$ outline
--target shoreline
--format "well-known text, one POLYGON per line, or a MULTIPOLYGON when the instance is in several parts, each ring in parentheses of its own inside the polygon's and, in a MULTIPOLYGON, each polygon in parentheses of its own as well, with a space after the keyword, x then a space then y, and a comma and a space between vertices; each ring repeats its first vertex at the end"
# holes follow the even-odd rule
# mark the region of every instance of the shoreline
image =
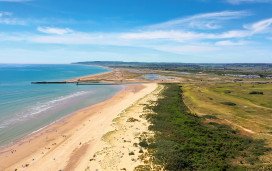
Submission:
MULTIPOLYGON (((85 109, 97 104, 102 103, 112 98, 119 93, 125 90, 127 88, 124 86, 119 86, 121 87, 119 91, 117 92, 112 96, 101 102, 96 103, 83 108, 79 109, 64 116, 63 116, 56 120, 36 130, 24 135, 21 137, 13 141, 6 144, 0 146, 0 170, 2 169, 1 166, 1 162, 3 157, 2 155, 10 151, 12 151, 13 147, 19 144, 23 144, 21 143, 24 142, 29 141, 27 140, 32 138, 30 137, 34 137, 45 130, 50 129, 51 126, 55 126, 54 125, 59 123, 60 122, 64 122, 64 120, 68 119, 74 115, 78 112, 85 109)), ((102 67, 100 68, 105 68, 112 71, 109 71, 96 74, 90 75, 88 75, 71 79, 70 79, 67 81, 74 80, 75 80, 79 78, 88 78, 93 76, 97 76, 110 73, 114 71, 114 69, 107 67, 99 66, 95 65, 91 65, 91 66, 102 67)), ((77 65, 84 65, 82 64, 74 64, 77 65)), ((73 64, 66 64, 69 65, 75 65, 73 64)))
MULTIPOLYGON (((93 65, 84 65, 86 66, 93 66, 98 67, 105 68, 109 70, 111 71, 109 71, 100 73, 92 75, 88 75, 84 76, 71 79, 65 81, 68 82, 75 82, 81 79, 84 79, 82 80, 94 77, 103 75, 111 73, 115 71, 116 70, 115 68, 111 68, 106 66, 93 65)), ((83 65, 85 64, 70 64, 73 65, 83 65)))
MULTIPOLYGON (((102 102, 98 102, 91 105, 84 107, 73 112, 68 113, 64 116, 62 116, 56 120, 51 122, 46 125, 45 125, 38 129, 31 132, 29 132, 19 137, 12 141, 7 143, 7 144, 0 145, 0 156, 1 154, 3 149, 10 148, 8 147, 12 146, 17 143, 23 140, 24 139, 28 138, 28 137, 33 135, 33 136, 37 133, 38 133, 44 129, 48 128, 50 126, 55 123, 60 122, 68 117, 69 117, 74 114, 78 111, 80 110, 96 104, 100 103, 102 102)), ((88 66, 93 66, 98 67, 105 68, 112 71, 109 71, 96 74, 90 75, 88 75, 71 79, 70 79, 66 81, 75 80, 79 78, 87 78, 95 76, 99 76, 105 74, 107 74, 113 72, 114 69, 107 67, 100 66, 94 65, 90 65, 88 66)), ((105 101, 111 98, 117 94, 125 89, 125 86, 123 85, 121 85, 119 90, 110 97, 104 100, 105 101)), ((73 65, 71 64, 66 64, 69 65, 73 65)), ((80 65, 82 64, 77 64, 80 65)), ((58 65, 57 63, 56 65, 58 65)))
MULTIPOLYGON (((71 141, 73 136, 77 133, 80 128, 81 130, 83 125, 87 124, 86 118, 89 118, 89 123, 91 118, 97 117, 105 110, 110 110, 109 108, 116 106, 116 104, 122 105, 122 102, 127 101, 126 103, 130 103, 132 96, 142 91, 147 87, 152 87, 149 85, 129 85, 124 89, 119 92, 112 97, 102 102, 79 110, 66 116, 63 118, 58 120, 47 126, 42 129, 35 132, 10 145, 0 149, 0 171, 5 169, 10 170, 19 169, 31 169, 35 163, 41 163, 36 165, 36 167, 40 168, 40 166, 48 163, 42 161, 44 160, 48 161, 48 159, 44 159, 44 156, 50 156, 50 154, 54 153, 54 149, 62 145, 69 144, 69 140, 71 141), (28 165, 29 163, 29 167, 22 168, 22 165, 28 165), (104 108, 101 109, 102 105, 104 108)), ((69 155, 67 155, 65 161, 61 164, 53 165, 56 167, 60 165, 64 166, 65 165, 70 162, 67 161, 73 153, 73 151, 80 147, 77 146, 89 146, 90 143, 95 140, 99 140, 99 138, 92 138, 87 141, 74 144, 72 150, 69 155)), ((118 113, 114 112, 114 117, 117 117, 118 113)), ((128 106, 123 106, 122 110, 123 110, 128 106)), ((63 151, 61 148, 57 150, 63 151)))

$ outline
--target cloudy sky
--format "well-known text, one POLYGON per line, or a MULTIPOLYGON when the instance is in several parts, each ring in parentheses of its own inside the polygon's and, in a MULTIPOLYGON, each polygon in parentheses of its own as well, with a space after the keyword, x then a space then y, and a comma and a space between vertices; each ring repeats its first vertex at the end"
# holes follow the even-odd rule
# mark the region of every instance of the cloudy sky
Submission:
POLYGON ((246 62, 251 63, 272 63, 272 0, 82 0, 78 1, 74 0, 0 0, 0 63, 67 63, 81 61, 104 60, 134 61, 153 62, 228 63, 246 62))

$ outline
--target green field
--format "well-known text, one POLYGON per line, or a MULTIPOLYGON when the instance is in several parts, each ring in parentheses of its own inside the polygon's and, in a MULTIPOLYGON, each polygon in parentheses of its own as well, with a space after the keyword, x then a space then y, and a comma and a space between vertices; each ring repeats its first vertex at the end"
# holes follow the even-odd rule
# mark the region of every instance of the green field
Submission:
POLYGON ((261 84, 253 83, 249 84, 237 83, 227 83, 223 84, 183 84, 184 96, 185 102, 192 111, 200 115, 214 115, 220 118, 228 120, 243 127, 251 130, 255 132, 259 132, 266 133, 272 136, 271 131, 272 133, 272 84, 261 84), (254 91, 257 92, 263 92, 263 94, 249 94, 254 91), (228 105, 223 103, 230 102, 236 105, 228 105))
MULTIPOLYGON (((180 86, 176 84, 166 84, 163 92, 160 99, 156 101, 156 105, 148 107, 157 114, 148 114, 147 118, 151 123, 149 129, 155 133, 153 138, 142 139, 142 141, 139 145, 146 149, 150 152, 153 163, 163 167, 163 170, 226 170, 271 169, 270 162, 264 161, 262 156, 272 150, 269 148, 265 147, 265 141, 261 140, 255 140, 249 137, 243 135, 237 130, 232 129, 228 126, 223 124, 219 124, 210 119, 216 117, 210 116, 200 117, 191 113, 190 111, 184 103, 183 98, 184 97, 180 86)), ((156 168, 161 170, 161 167, 156 168)))
MULTIPOLYGON (((225 83, 223 84, 183 84, 184 98, 186 105, 190 108, 191 112, 195 113, 200 116, 208 115, 212 115, 222 119, 217 122, 228 124, 231 128, 238 129, 246 135, 254 138, 255 139, 265 139, 268 146, 272 147, 272 84, 244 83, 225 83), (228 103, 232 103, 236 105, 228 105, 228 103), (251 93, 253 92, 259 92, 257 93, 251 93)), ((264 160, 271 163, 272 161, 272 154, 270 153, 263 157, 264 160)))

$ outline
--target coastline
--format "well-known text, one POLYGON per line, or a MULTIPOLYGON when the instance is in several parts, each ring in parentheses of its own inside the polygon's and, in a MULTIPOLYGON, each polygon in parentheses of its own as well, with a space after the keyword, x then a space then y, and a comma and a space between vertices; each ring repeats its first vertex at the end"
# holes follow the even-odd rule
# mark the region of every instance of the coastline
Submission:
MULTIPOLYGON (((147 85, 129 85, 123 90, 104 102, 87 107, 71 114, 66 117, 47 126, 45 128, 30 135, 7 147, 1 148, 0 153, 0 170, 13 170, 17 169, 38 170, 52 169, 55 170, 63 169, 69 163, 75 166, 80 163, 76 163, 77 161, 71 161, 74 155, 86 156, 86 154, 90 154, 96 143, 100 140, 104 133, 108 132, 107 130, 110 126, 111 122, 121 111, 125 109, 142 96, 149 93, 152 88, 154 88, 154 84, 147 85), (92 136, 86 136, 95 129, 92 136), (77 153, 78 151, 82 151, 83 148, 85 153, 77 153), (84 131, 85 128, 89 131, 84 131), (28 165, 28 167, 22 167, 28 165)), ((89 162, 87 158, 85 162, 89 162)))
MULTIPOLYGON (((89 80, 87 79, 93 78, 99 76, 101 76, 112 73, 112 72, 116 71, 116 69, 105 66, 93 65, 88 65, 90 66, 94 66, 109 69, 107 70, 112 70, 110 71, 105 72, 92 75, 88 75, 84 76, 71 79, 65 81, 68 82, 77 82, 79 80, 83 81, 85 80, 89 80)), ((72 64, 75 65, 84 65, 82 64, 72 64)))
MULTIPOLYGON (((51 89, 51 85, 47 89, 47 86, 43 87, 34 85, 30 85, 30 81, 36 80, 32 78, 24 80, 18 83, 20 90, 16 87, 15 91, 21 92, 20 96, 15 96, 20 93, 14 95, 7 89, 1 99, 1 105, 4 103, 1 113, 1 121, 0 125, 1 129, 1 133, 0 150, 4 148, 12 145, 18 141, 27 137, 67 117, 77 111, 88 106, 99 103, 108 99, 115 95, 117 93, 123 90, 124 86, 113 86, 104 90, 98 86, 98 90, 103 90, 101 91, 96 91, 96 89, 87 89, 80 87, 68 85, 62 89, 56 86, 51 89), (4 95, 14 97, 14 102, 18 101, 23 103, 16 103, 9 106, 4 106, 9 103, 10 98, 5 99, 4 95), (37 113, 42 119, 36 119, 37 122, 31 122, 29 118, 33 116, 34 120, 37 113), (25 123, 30 126, 23 127, 23 124, 15 126, 18 123, 25 123), (18 108, 18 111, 12 108, 18 108), (29 93, 22 94, 24 93, 29 91, 29 93), (15 105, 21 105, 18 107, 15 105), (36 98, 41 98, 37 100, 36 98)), ((98 66, 87 66, 90 70, 88 76, 80 71, 78 74, 72 74, 73 78, 64 75, 72 68, 78 69, 78 66, 74 67, 70 64, 61 65, 65 74, 61 74, 62 78, 58 78, 58 81, 67 79, 78 78, 75 76, 86 77, 107 73, 112 71, 100 66, 99 67, 105 70, 97 69, 98 66), (70 66, 67 70, 65 66, 70 66)), ((3 83, 3 87, 2 91, 12 83, 6 83, 4 78, 3 83)), ((36 65, 29 64, 31 68, 36 65)), ((16 80, 13 84, 17 86, 16 80)), ((49 68, 45 64, 45 69, 49 68)), ((48 79, 52 74, 49 73, 48 79)), ((27 66, 25 71, 28 71, 27 66)), ((83 68, 84 72, 87 69, 83 68)))
POLYGON ((20 139, 27 136, 65 116, 83 108, 103 101, 111 97, 118 92, 122 90, 120 86, 114 86, 108 87, 96 86, 92 87, 86 86, 76 86, 75 84, 59 85, 32 85, 31 81, 58 81, 71 79, 86 76, 98 74, 111 71, 103 67, 63 64, 11 64, 9 65, 3 65, 0 70, 4 72, 1 76, 1 96, 0 101, 1 105, 0 112, 0 148, 10 145, 20 139))

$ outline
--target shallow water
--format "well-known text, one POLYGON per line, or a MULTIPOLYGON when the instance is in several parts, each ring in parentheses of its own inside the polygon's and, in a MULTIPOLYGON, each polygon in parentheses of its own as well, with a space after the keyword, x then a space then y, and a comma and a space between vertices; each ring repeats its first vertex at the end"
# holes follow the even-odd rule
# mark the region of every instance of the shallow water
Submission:
POLYGON ((159 75, 155 74, 146 74, 144 78, 147 80, 151 80, 164 79, 174 79, 174 77, 164 76, 159 75))
POLYGON ((41 128, 75 111, 88 106, 108 99, 121 90, 121 86, 101 86, 97 85, 91 86, 77 86, 74 84, 30 84, 31 81, 61 81, 82 76, 96 74, 109 71, 108 69, 94 66, 74 65, 48 65, 4 64, 0 64, 0 146, 5 145, 41 128))

